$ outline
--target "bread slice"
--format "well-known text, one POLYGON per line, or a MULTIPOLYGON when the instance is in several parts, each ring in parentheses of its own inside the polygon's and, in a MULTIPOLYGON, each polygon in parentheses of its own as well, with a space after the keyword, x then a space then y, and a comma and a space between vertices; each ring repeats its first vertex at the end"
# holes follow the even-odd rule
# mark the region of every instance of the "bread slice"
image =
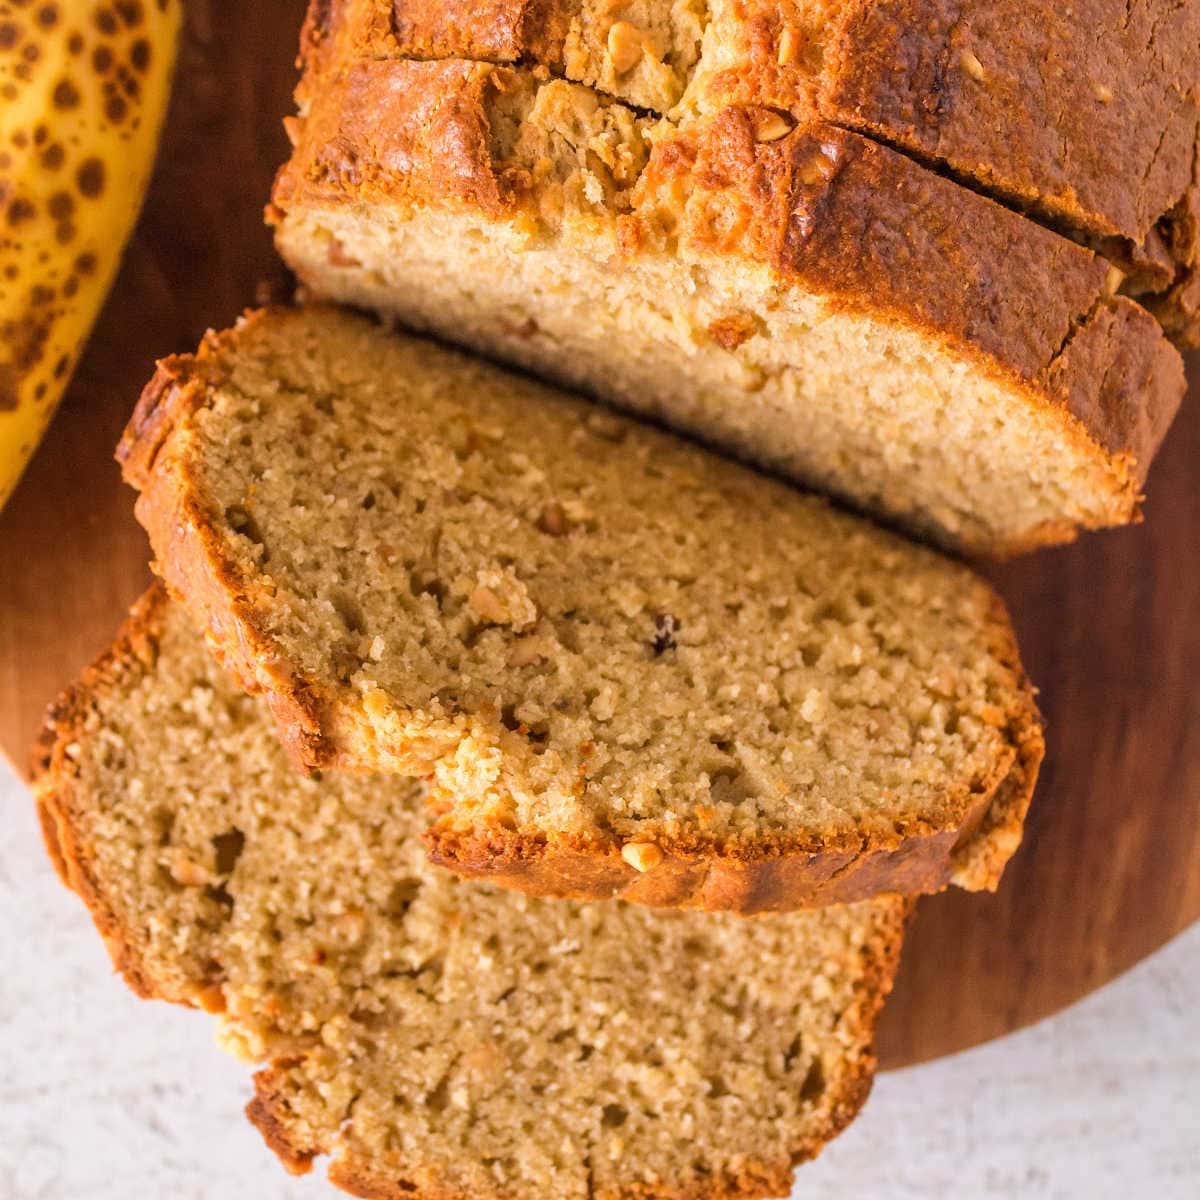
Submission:
POLYGON ((145 392, 119 450, 163 575, 246 688, 266 693, 292 754, 304 765, 434 776, 431 854, 453 869, 535 893, 753 911, 863 898, 881 892, 993 887, 1016 844, 1043 750, 1039 723, 1001 601, 967 569, 671 436, 419 340, 390 335, 362 317, 321 309, 261 312, 205 342, 196 356, 167 360, 145 392))
POLYGON ((420 849, 420 785, 400 778, 294 775, 258 702, 247 698, 214 666, 189 619, 156 588, 138 605, 116 645, 53 709, 38 755, 36 791, 49 847, 65 879, 87 902, 120 970, 138 993, 221 1012, 226 1044, 264 1065, 248 1114, 289 1168, 304 1172, 318 1154, 333 1154, 332 1181, 364 1197, 590 1198, 666 1196, 754 1197, 788 1192, 793 1162, 811 1156, 855 1114, 871 1086, 873 1020, 895 970, 908 902, 894 898, 756 920, 538 901, 464 882, 426 863, 420 849))
POLYGON ((1200 4, 1158 0, 1131 6, 1123 0, 1093 0, 1069 8, 1049 0, 1004 0, 966 7, 941 0, 710 0, 706 3, 671 0, 493 0, 483 7, 457 0, 323 0, 310 6, 303 42, 310 67, 325 74, 353 58, 470 59, 538 65, 651 113, 682 119, 732 105, 762 105, 799 117, 814 116, 881 141, 1104 252, 1123 271, 1122 290, 1146 303, 1180 341, 1193 345, 1200 336, 1200 53, 1200 4))

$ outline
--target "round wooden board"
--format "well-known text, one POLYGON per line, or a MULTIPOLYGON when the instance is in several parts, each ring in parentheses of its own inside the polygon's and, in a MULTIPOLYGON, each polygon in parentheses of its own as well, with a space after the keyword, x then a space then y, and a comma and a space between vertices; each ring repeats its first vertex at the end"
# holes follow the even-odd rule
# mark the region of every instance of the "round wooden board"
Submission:
MULTIPOLYGON (((883 1064, 896 1066, 952 1052, 1019 1027, 1060 1008, 1124 970, 1200 916, 1200 626, 1200 489, 1193 478, 1200 455, 1200 394, 1192 394, 1154 470, 1145 524, 1011 564, 993 572, 1012 609, 1048 723, 1048 757, 1023 846, 996 897, 953 892, 923 900, 879 1038, 883 1064)), ((132 519, 132 494, 120 482, 111 449, 156 357, 192 349, 208 326, 223 326, 264 295, 287 294, 287 278, 275 260, 260 214, 274 168, 287 152, 279 120, 289 109, 302 0, 264 0, 237 5, 191 0, 177 88, 156 179, 122 273, 51 433, 0 521, 0 747, 22 767, 47 701, 109 641, 122 615, 148 580, 146 539, 132 519)))

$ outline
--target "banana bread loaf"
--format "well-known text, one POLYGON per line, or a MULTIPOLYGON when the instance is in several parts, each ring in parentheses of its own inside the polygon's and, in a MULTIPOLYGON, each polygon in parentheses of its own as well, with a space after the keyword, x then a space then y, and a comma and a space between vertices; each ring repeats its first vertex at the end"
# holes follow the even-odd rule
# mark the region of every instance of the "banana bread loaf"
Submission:
POLYGON ((968 569, 672 436, 431 344, 389 334, 362 317, 320 309, 261 312, 205 342, 196 356, 165 361, 140 403, 119 450, 164 577, 246 689, 265 692, 291 751, 303 765, 433 776, 431 854, 455 870, 540 894, 757 911, 864 898, 881 892, 993 887, 1016 845, 1042 753, 1041 729, 1001 601, 968 569))
POLYGON ((809 1157, 853 1117, 871 1085, 873 1020, 895 970, 907 902, 897 898, 749 921, 732 915, 656 914, 620 903, 588 906, 536 900, 458 881, 422 858, 419 784, 399 778, 294 775, 258 702, 242 695, 212 663, 189 619, 156 588, 141 602, 116 645, 53 710, 39 753, 37 794, 49 847, 65 879, 87 902, 118 966, 137 992, 222 1013, 226 1046, 263 1065, 248 1114, 291 1170, 307 1171, 315 1155, 332 1154, 331 1179, 360 1197, 512 1198, 754 1197, 788 1192, 793 1162, 809 1157))
POLYGON ((1200 2, 1089 0, 1066 7, 1051 0, 998 0, 965 6, 940 0, 621 0, 495 0, 483 7, 458 0, 325 0, 311 6, 304 34, 305 55, 324 73, 354 58, 468 59, 538 64, 646 111, 679 119, 734 104, 765 105, 797 117, 813 114, 891 145, 1099 249, 1123 270, 1122 291, 1140 297, 1180 340, 1193 345, 1200 334, 1200 182, 1196 150, 1200 123, 1200 2))
MULTIPOLYGON (((279 176, 271 211, 281 251, 311 291, 387 314, 659 419, 944 542, 977 553, 1008 554, 1134 519, 1145 474, 1183 393, 1182 363, 1150 314, 1118 293, 1124 274, 1097 254, 804 107, 707 101, 664 119, 526 63, 511 67, 465 60, 415 61, 369 53, 332 18, 332 32, 312 35, 292 158, 279 176)), ((737 70, 714 70, 703 77, 736 82, 737 70)))

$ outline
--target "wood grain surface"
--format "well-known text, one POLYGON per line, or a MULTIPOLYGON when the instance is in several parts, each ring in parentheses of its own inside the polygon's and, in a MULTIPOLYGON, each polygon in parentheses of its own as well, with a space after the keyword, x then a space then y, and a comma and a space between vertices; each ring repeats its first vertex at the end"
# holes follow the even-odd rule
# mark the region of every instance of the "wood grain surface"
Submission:
MULTIPOLYGON (((993 572, 1012 609, 1048 723, 1048 760, 1023 845, 996 897, 952 892, 922 901, 897 987, 881 1029, 881 1057, 888 1067, 928 1059, 1002 1034, 1058 1009, 1119 973, 1200 916, 1200 574, 1199 391, 1195 386, 1151 476, 1145 524, 1017 562, 993 572)), ((302 0, 257 0, 249 5, 191 0, 177 88, 155 182, 117 285, 47 441, 0 521, 0 748, 22 768, 45 704, 109 640, 124 611, 147 583, 147 548, 111 455, 121 427, 157 357, 193 349, 206 327, 227 325, 243 308, 288 289, 260 216, 273 170, 287 152, 279 120, 289 109, 302 0)))

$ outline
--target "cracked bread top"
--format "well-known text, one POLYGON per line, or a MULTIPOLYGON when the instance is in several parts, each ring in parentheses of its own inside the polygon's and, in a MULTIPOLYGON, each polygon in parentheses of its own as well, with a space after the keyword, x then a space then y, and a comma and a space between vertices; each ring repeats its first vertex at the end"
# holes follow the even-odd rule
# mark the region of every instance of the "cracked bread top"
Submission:
POLYGON ((310 77, 301 87, 301 98, 315 94, 320 79, 357 58, 463 58, 505 63, 537 63, 651 113, 683 120, 733 104, 764 105, 803 121, 817 117, 880 139, 1104 251, 1122 272, 1121 288, 1143 300, 1183 344, 1195 344, 1200 325, 1200 3, 1091 1, 1065 9, 1046 0, 963 5, 942 0, 898 0, 886 4, 833 0, 495 0, 483 10, 451 0, 326 0, 311 7, 304 42, 310 77))
POLYGON ((659 905, 763 910, 959 884, 992 887, 1016 845, 1042 753, 1040 727, 1001 603, 969 570, 681 440, 424 342, 388 335, 364 319, 321 308, 259 313, 205 342, 197 356, 165 362, 131 422, 120 451, 163 574, 246 687, 266 693, 289 745, 302 764, 432 775, 437 820, 430 836, 435 857, 456 869, 543 894, 626 897, 659 905))
POLYGON ((118 967, 138 993, 221 1013, 224 1045, 263 1065, 248 1114, 291 1170, 306 1171, 317 1154, 332 1154, 331 1179, 360 1197, 596 1197, 783 1194, 790 1188, 792 1162, 812 1155, 853 1116, 871 1086, 873 1021, 895 970, 908 902, 898 897, 752 921, 731 915, 653 914, 628 905, 543 902, 464 882, 426 862, 420 846, 422 785, 410 779, 296 775, 277 742, 261 703, 242 694, 216 666, 187 616, 158 586, 139 603, 114 646, 53 708, 37 756, 36 793, 50 851, 66 883, 85 899, 118 967))

